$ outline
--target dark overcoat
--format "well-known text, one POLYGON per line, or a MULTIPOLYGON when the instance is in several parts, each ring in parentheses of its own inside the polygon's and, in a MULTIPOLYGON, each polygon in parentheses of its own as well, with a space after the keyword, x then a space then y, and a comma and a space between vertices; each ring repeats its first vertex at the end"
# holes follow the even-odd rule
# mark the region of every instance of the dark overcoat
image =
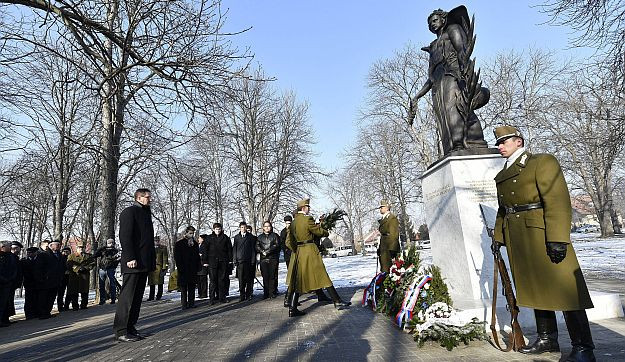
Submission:
POLYGON ((122 273, 137 273, 154 271, 156 268, 156 258, 154 242, 154 232, 150 207, 135 203, 122 211, 120 215, 119 238, 122 249, 121 260, 121 269, 122 273), (138 264, 136 268, 128 268, 127 263, 132 260, 136 260, 138 264))
POLYGON ((499 205, 495 228, 495 240, 506 245, 511 270, 517 294, 517 302, 521 306, 544 310, 554 310, 565 311, 586 309, 593 307, 576 255, 570 240, 571 216, 571 206, 569 192, 560 166, 556 158, 548 154, 534 154, 525 151, 511 166, 499 172, 495 178, 499 205), (546 252, 546 242, 557 242, 567 244, 567 253, 565 259, 558 264, 552 263, 546 252), (531 204, 542 202, 543 208, 506 214, 506 207, 531 204))
POLYGON ((191 283, 195 283, 200 263, 198 244, 194 239, 191 246, 185 237, 184 238, 176 242, 174 250, 174 257, 178 273, 177 278, 177 286, 185 286, 191 283))

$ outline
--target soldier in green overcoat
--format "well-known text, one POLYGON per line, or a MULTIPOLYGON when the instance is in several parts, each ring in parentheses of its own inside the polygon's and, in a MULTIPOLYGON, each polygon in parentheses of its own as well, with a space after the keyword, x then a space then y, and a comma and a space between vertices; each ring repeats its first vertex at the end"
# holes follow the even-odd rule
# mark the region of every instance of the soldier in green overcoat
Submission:
POLYGON ((69 272, 67 290, 67 298, 71 301, 73 310, 78 310, 78 293, 81 296, 80 309, 87 309, 90 278, 90 271, 95 265, 95 258, 93 258, 91 254, 84 252, 84 248, 83 244, 79 242, 76 246, 76 252, 69 255, 66 264, 69 272))
POLYGON ((148 274, 149 296, 147 300, 150 301, 155 299, 155 290, 158 285, 158 290, 156 293, 156 300, 161 300, 163 292, 164 278, 168 269, 169 261, 169 257, 168 250, 166 246, 161 244, 160 239, 157 235, 155 238, 156 268, 156 269, 148 274))
POLYGON ((514 281, 518 305, 534 309, 538 334, 538 339, 530 345, 520 349, 521 353, 534 354, 559 351, 555 310, 563 311, 573 348, 568 361, 594 361, 592 338, 585 310, 594 307, 570 239, 571 211, 570 197, 563 173, 556 158, 548 154, 532 154, 526 151, 522 134, 515 128, 507 125, 495 128, 496 144, 501 155, 507 159, 506 166, 495 177, 499 206, 495 227, 495 247, 506 246, 510 267, 514 281))
POLYGON ((399 240, 399 223, 396 215, 390 212, 390 203, 386 200, 382 200, 379 206, 379 210, 382 216, 379 222, 380 241, 377 252, 379 257, 380 269, 383 272, 389 272, 392 263, 392 259, 396 256, 400 249, 399 240))
POLYGON ((299 296, 300 294, 323 288, 327 289, 337 310, 351 305, 351 302, 344 302, 337 293, 328 275, 319 250, 314 241, 315 236, 319 237, 328 236, 329 232, 314 222, 314 218, 308 215, 310 211, 310 199, 304 199, 297 203, 297 213, 289 228, 286 245, 293 250, 287 276, 288 287, 289 317, 304 315, 305 313, 297 309, 299 296))

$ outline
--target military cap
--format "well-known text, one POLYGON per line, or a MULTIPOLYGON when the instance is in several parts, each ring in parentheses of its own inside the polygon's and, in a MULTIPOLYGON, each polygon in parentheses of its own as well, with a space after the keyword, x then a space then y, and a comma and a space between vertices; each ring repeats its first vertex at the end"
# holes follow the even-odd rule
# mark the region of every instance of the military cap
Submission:
POLYGON ((53 239, 55 240, 51 240, 49 243, 49 244, 56 243, 61 243, 61 241, 57 239, 53 239))
POLYGON ((522 135, 519 130, 515 127, 511 126, 500 126, 495 128, 494 133, 496 140, 495 145, 498 145, 503 142, 507 139, 511 137, 518 137, 522 139, 524 139, 522 135))
POLYGON ((30 247, 26 249, 27 253, 36 253, 39 249, 40 248, 34 247, 30 247))
POLYGON ((9 246, 13 245, 12 244, 12 241, 6 240, 4 241, 2 241, 1 244, 2 247, 9 246))
POLYGON ((385 207, 389 207, 390 209, 391 205, 390 202, 388 200, 384 199, 383 198, 380 202, 380 204, 378 208, 385 207))
POLYGON ((297 208, 300 208, 306 206, 310 206, 310 198, 306 198, 306 199, 301 200, 297 202, 297 208))
POLYGON ((16 246, 20 248, 21 249, 23 249, 23 245, 19 242, 17 241, 13 241, 11 244, 11 246, 16 246))
POLYGON ((71 248, 68 246, 64 246, 66 247, 63 247, 61 251, 65 251, 66 250, 71 252, 71 248))
POLYGON ((283 220, 286 222, 288 222, 286 221, 292 222, 293 218, 291 215, 286 215, 283 220))

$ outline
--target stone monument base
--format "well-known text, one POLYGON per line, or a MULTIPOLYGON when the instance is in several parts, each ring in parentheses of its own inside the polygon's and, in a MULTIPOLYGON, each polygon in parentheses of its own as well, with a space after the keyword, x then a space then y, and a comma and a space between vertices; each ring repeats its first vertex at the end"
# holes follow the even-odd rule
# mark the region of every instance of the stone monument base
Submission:
MULTIPOLYGON (((590 295, 594 306, 594 308, 586 310, 589 321, 595 321, 604 319, 621 318, 625 316, 619 294, 590 291, 590 295)), ((491 319, 492 304, 490 300, 481 299, 479 300, 454 300, 454 308, 459 309, 459 313, 463 320, 470 320, 474 317, 481 321, 487 322, 486 328, 488 331, 491 319)), ((511 331, 511 325, 510 314, 506 308, 506 298, 499 294, 497 301, 497 322, 496 326, 497 330, 511 331)), ((525 333, 529 332, 534 333, 536 328, 534 313, 531 308, 520 307, 520 312, 518 316, 518 320, 521 327, 525 333)), ((564 323, 563 313, 556 312, 557 319, 559 324, 564 323)))

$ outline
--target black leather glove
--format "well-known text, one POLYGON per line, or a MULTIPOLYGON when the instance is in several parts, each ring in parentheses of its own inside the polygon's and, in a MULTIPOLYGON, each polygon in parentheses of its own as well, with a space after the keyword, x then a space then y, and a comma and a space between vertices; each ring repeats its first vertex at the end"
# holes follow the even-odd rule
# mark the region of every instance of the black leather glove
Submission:
POLYGON ((553 242, 546 242, 546 248, 547 254, 553 263, 557 264, 561 262, 566 256, 567 245, 565 243, 553 242))
POLYGON ((495 241, 496 242, 491 243, 491 250, 493 254, 496 254, 500 252, 500 249, 503 244, 495 241))
POLYGON ((380 257, 381 252, 379 248, 378 248, 376 252, 378 257, 379 255, 380 257))

